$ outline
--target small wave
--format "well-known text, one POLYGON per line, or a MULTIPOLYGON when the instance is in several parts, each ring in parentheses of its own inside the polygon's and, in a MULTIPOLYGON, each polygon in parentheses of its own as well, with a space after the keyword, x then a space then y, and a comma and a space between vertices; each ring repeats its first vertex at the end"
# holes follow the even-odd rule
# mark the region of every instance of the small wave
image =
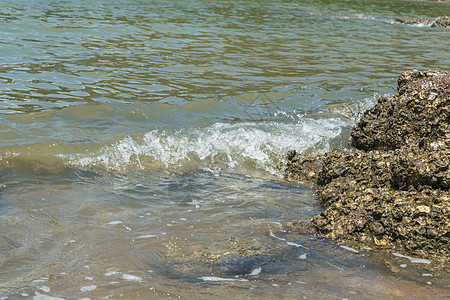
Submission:
POLYGON ((362 101, 354 102, 338 105, 328 105, 321 110, 323 111, 325 110, 336 115, 347 119, 356 124, 363 116, 364 112, 372 108, 377 102, 379 97, 386 97, 393 96, 390 94, 385 94, 383 95, 375 94, 371 97, 367 98, 362 101))
POLYGON ((118 170, 123 171, 130 167, 143 170, 147 169, 162 168, 169 170, 184 170, 201 169, 214 172, 228 169, 245 171, 245 173, 264 172, 274 175, 280 175, 277 166, 288 150, 294 149, 300 152, 310 151, 317 152, 324 152, 330 149, 331 140, 340 135, 342 128, 349 123, 341 119, 304 119, 294 124, 288 124, 277 122, 243 123, 232 124, 228 123, 217 123, 205 128, 200 128, 176 130, 153 130, 140 137, 133 137, 129 136, 112 145, 105 146, 97 152, 93 153, 74 155, 67 158, 70 165, 79 168, 103 168, 107 170, 118 170))

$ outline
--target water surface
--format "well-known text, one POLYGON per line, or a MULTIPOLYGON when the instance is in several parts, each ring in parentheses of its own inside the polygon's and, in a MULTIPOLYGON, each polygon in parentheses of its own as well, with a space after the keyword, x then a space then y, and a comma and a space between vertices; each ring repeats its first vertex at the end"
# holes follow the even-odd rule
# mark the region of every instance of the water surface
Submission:
POLYGON ((395 251, 380 252, 363 245, 342 245, 316 237, 308 231, 290 231, 289 223, 309 224, 309 218, 322 211, 312 188, 283 181, 281 165, 288 149, 304 153, 323 153, 333 148, 348 148, 349 130, 379 95, 395 93, 397 76, 409 68, 450 70, 448 30, 394 23, 396 17, 436 17, 450 14, 450 4, 402 1, 214 1, 86 1, 17 1, 1 1, 0 25, 0 297, 4 299, 197 298, 280 298, 299 299, 450 298, 448 274, 428 269, 428 262, 418 261, 395 251))

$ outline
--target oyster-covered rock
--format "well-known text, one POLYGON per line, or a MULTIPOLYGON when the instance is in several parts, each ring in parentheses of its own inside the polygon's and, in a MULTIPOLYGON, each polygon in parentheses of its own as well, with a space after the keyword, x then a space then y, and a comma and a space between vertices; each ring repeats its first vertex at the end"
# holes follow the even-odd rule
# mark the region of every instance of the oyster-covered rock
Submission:
POLYGON ((450 74, 436 71, 421 72, 417 70, 410 70, 401 75, 398 80, 398 94, 391 97, 382 97, 378 99, 378 104, 366 112, 360 122, 354 126, 351 134, 352 138, 352 144, 355 148, 363 150, 386 150, 395 149, 409 145, 420 145, 441 138, 450 138, 450 109, 449 105, 450 81, 450 74))
POLYGON ((438 71, 426 71, 410 70, 401 75, 398 80, 398 93, 391 97, 381 97, 373 108, 369 109, 354 127, 351 134, 352 141, 355 151, 334 150, 322 156, 306 157, 294 152, 289 152, 285 178, 290 180, 309 181, 315 184, 324 211, 311 219, 312 223, 323 237, 369 243, 379 248, 399 249, 413 255, 430 258, 448 267, 450 250, 450 74, 438 71))

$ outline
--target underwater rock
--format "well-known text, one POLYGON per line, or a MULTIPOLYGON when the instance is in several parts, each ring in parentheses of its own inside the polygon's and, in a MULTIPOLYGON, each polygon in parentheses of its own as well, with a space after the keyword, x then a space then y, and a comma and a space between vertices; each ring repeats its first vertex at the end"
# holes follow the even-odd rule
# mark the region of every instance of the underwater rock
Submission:
POLYGON ((430 18, 423 17, 420 17, 416 18, 397 18, 393 21, 400 23, 410 25, 416 25, 431 26, 431 25, 433 22, 434 21, 430 18))
POLYGON ((400 23, 410 25, 417 25, 434 27, 445 28, 450 28, 450 17, 446 16, 444 16, 436 19, 432 18, 425 17, 413 18, 397 18, 393 21, 400 23))
POLYGON ((446 28, 450 28, 450 18, 449 16, 445 16, 437 19, 431 26, 432 27, 446 28))
POLYGON ((334 13, 330 13, 312 12, 308 12, 306 13, 315 16, 328 17, 340 19, 350 19, 359 18, 361 17, 355 14, 348 14, 334 13))
POLYGON ((351 139, 356 151, 333 150, 321 156, 303 156, 293 151, 289 151, 285 174, 286 179, 297 181, 308 180, 315 184, 324 211, 311 219, 320 235, 324 237, 367 244, 380 248, 396 249, 416 256, 432 258, 440 264, 448 267, 450 254, 450 73, 435 71, 421 72, 417 70, 411 70, 402 74, 398 80, 398 93, 390 97, 381 97, 375 106, 364 113, 363 118, 352 128, 351 139))
MULTIPOLYGON (((165 256, 166 262, 161 266, 153 265, 152 267, 162 274, 175 278, 192 281, 248 281, 261 273, 262 269, 278 261, 286 261, 292 254, 292 247, 288 242, 280 243, 280 238, 268 239, 257 237, 242 237, 242 238, 230 236, 227 240, 223 240, 207 243, 209 244, 184 245, 184 247, 170 251, 165 256)), ((269 232, 273 237, 273 232, 269 232)))

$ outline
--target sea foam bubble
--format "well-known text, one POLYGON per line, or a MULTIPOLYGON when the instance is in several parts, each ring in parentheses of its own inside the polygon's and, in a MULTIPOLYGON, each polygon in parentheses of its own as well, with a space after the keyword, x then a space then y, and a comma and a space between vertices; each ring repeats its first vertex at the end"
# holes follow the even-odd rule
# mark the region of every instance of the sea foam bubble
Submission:
POLYGON ((78 167, 100 167, 110 170, 123 170, 130 166, 140 169, 160 167, 168 169, 185 169, 198 168, 206 170, 241 169, 247 170, 251 169, 263 171, 275 175, 280 175, 276 166, 285 155, 288 150, 294 149, 300 152, 310 151, 315 152, 324 152, 330 149, 331 140, 341 134, 343 126, 348 126, 348 122, 338 118, 320 119, 305 118, 295 123, 270 122, 248 123, 216 123, 208 127, 172 130, 155 129, 140 137, 134 137, 128 136, 113 144, 104 146, 98 151, 69 157, 69 164, 78 167))

